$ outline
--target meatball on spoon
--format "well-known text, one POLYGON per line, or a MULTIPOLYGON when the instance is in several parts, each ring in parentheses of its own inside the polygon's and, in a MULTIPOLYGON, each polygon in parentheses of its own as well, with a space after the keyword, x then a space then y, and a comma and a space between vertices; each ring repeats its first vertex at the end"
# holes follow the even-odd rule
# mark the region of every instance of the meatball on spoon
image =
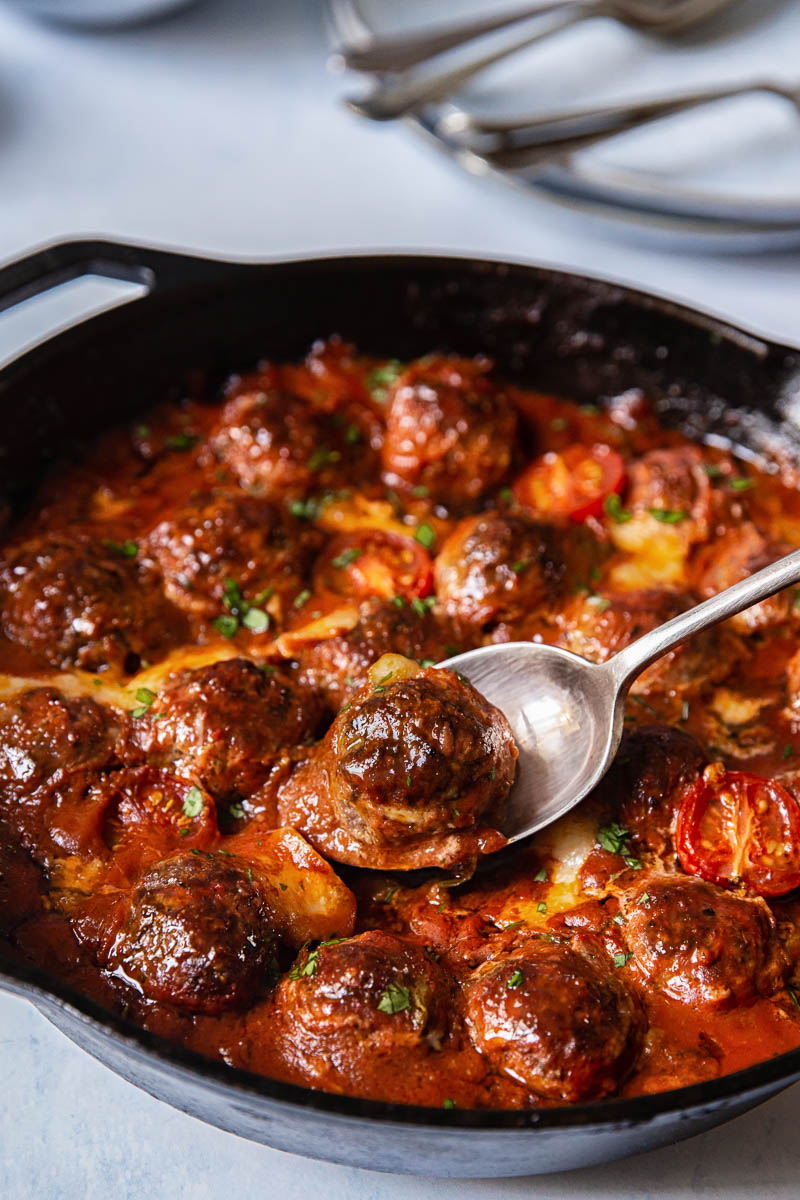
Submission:
POLYGON ((518 841, 555 821, 578 804, 593 789, 610 767, 622 736, 626 694, 636 677, 657 659, 695 635, 800 581, 800 549, 648 632, 603 664, 591 663, 567 650, 530 642, 511 642, 483 647, 451 658, 443 666, 466 677, 475 689, 506 715, 519 751, 515 781, 506 802, 502 831, 510 843, 518 841))

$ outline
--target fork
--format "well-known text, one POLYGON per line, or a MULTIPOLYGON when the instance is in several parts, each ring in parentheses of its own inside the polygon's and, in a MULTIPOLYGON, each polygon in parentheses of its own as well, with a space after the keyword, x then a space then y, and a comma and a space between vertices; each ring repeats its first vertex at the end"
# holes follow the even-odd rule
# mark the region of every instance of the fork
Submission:
POLYGON ((444 116, 437 125, 437 132, 446 139, 451 148, 469 155, 497 169, 509 169, 544 166, 590 146, 661 119, 713 103, 752 93, 767 93, 788 101, 800 113, 800 90, 774 81, 761 80, 742 85, 712 89, 659 99, 627 102, 618 105, 573 110, 541 116, 511 120, 482 119, 458 112, 444 116))

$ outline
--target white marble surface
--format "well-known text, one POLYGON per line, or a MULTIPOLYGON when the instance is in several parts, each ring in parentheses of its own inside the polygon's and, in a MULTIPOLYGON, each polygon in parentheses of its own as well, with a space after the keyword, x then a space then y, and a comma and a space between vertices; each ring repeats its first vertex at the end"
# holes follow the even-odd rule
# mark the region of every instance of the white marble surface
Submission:
MULTIPOLYGON (((325 40, 314 0, 208 0, 205 4, 158 26, 106 35, 78 35, 25 22, 0 6, 0 259, 12 258, 35 244, 68 236, 98 234, 233 255, 263 256, 370 248, 452 250, 537 260, 621 279, 724 314, 766 333, 800 343, 800 252, 740 256, 680 251, 611 235, 597 224, 462 175, 404 128, 365 127, 336 105, 344 83, 325 74, 325 40)), ((72 1046, 26 1004, 0 996, 0 1196, 9 1198, 150 1200, 230 1196, 242 1200, 323 1194, 333 1200, 536 1196, 580 1200, 796 1197, 797 1088, 720 1130, 627 1163, 533 1181, 426 1183, 308 1162, 238 1140, 173 1111, 127 1085, 72 1046)), ((99 289, 34 303, 0 320, 0 358, 75 307, 104 301, 106 291, 99 289)))

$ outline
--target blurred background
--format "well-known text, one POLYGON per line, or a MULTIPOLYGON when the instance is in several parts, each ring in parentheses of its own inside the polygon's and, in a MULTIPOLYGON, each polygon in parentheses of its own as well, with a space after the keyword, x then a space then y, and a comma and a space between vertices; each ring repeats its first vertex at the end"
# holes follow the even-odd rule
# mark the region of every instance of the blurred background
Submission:
MULTIPOLYGON (((713 311, 789 343, 800 344, 800 7, 794 0, 719 0, 709 21, 669 29, 676 10, 698 0, 603 0, 626 21, 590 18, 594 0, 566 0, 571 10, 517 24, 404 72, 344 69, 379 39, 497 17, 515 6, 506 0, 200 0, 0 0, 0 260, 9 261, 46 242, 98 235, 226 257, 262 259, 367 250, 450 252, 540 262, 623 281, 713 311), (705 89, 748 89, 752 84, 780 86, 782 97, 761 90, 660 121, 568 156, 551 139, 605 129, 619 117, 597 119, 595 109, 681 98, 705 89), (345 98, 385 107, 421 87, 425 96, 403 119, 375 120, 352 111, 345 98), (472 75, 464 67, 528 38, 532 43, 472 75), (534 43, 533 38, 567 16, 572 26, 534 43), (582 122, 552 123, 552 117, 588 109, 582 122), (455 71, 470 75, 442 86, 438 75, 455 71), (328 61, 338 47, 338 72, 328 61)), ((300 1195, 309 1188, 359 1199, 419 1196, 419 1182, 304 1162, 214 1132, 135 1091, 73 1048, 29 1007, 0 996, 4 1075, 0 1112, 0 1195, 12 1197, 264 1196, 300 1195)), ((795 1197, 796 1089, 723 1130, 630 1163, 535 1182, 536 1195, 557 1197, 795 1197)), ((119 301, 126 288, 107 281, 81 280, 0 316, 0 361, 89 310, 119 301)), ((436 1197, 523 1195, 531 1183, 426 1184, 436 1197)))

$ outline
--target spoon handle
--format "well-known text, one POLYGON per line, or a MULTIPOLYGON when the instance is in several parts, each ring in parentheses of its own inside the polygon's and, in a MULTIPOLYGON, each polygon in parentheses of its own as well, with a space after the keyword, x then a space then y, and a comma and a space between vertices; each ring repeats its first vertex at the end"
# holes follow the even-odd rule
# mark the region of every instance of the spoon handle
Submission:
POLYGON ((623 696, 634 679, 648 666, 666 653, 698 633, 752 606, 786 588, 800 582, 800 550, 796 550, 772 564, 645 634, 608 661, 606 667, 612 674, 617 687, 623 696))

